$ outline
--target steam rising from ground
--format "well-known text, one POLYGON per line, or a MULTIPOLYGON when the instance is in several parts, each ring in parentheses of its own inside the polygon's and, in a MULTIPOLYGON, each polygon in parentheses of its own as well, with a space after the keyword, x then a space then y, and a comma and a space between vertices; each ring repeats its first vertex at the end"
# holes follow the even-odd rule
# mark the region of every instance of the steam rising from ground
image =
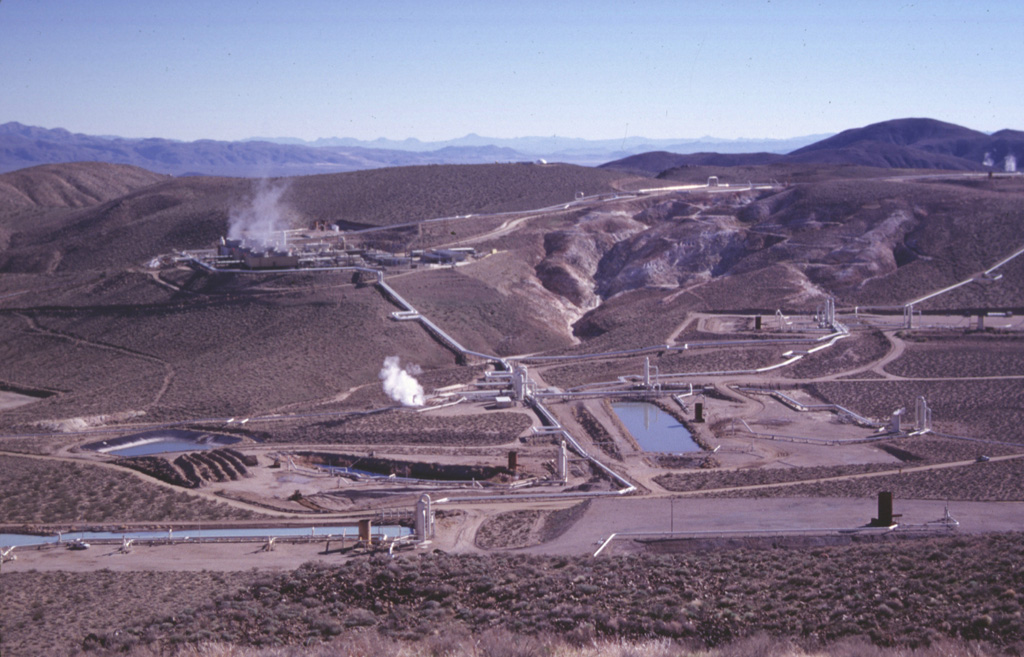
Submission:
POLYGON ((255 184, 253 197, 247 205, 232 208, 229 214, 228 239, 242 239, 252 245, 262 247, 276 246, 285 247, 281 231, 291 228, 292 212, 281 200, 287 189, 286 184, 260 180, 255 184))
POLYGON ((413 374, 419 373, 419 368, 415 365, 402 369, 399 364, 400 360, 396 355, 385 358, 383 366, 379 373, 379 377, 383 382, 384 391, 389 397, 405 406, 422 406, 424 402, 424 390, 414 377, 413 374))
POLYGON ((1004 164, 1004 168, 1006 172, 1017 172, 1017 163, 1016 158, 1013 154, 1009 154, 1005 157, 1004 164))

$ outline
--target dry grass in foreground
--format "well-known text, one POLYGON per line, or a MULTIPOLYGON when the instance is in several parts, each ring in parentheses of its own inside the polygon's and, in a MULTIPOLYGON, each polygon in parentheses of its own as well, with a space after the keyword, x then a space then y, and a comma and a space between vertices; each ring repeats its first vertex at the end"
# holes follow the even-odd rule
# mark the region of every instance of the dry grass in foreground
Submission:
MULTIPOLYGON (((665 640, 696 647, 718 648, 766 634, 778 642, 790 641, 805 651, 824 650, 847 641, 862 641, 885 647, 923 648, 953 641, 982 641, 990 653, 1024 649, 1023 574, 1019 568, 1024 548, 1021 534, 886 540, 878 543, 769 549, 751 547, 672 554, 645 554, 614 558, 540 557, 502 551, 485 556, 432 554, 355 559, 336 565, 309 563, 288 573, 254 572, 237 586, 212 591, 208 602, 172 613, 141 605, 133 621, 116 632, 97 632, 89 643, 112 650, 155 644, 166 650, 213 641, 256 647, 314 645, 334 642, 354 631, 374 631, 390 640, 419 643, 434 637, 481 636, 495 629, 540 643, 552 635, 579 647, 601 642, 665 640)), ((25 590, 36 589, 35 597, 64 597, 78 589, 52 590, 34 573, 17 573, 7 582, 25 590)), ((8 608, 5 623, 20 624, 26 611, 8 608)), ((92 630, 81 628, 79 642, 92 630)))
POLYGON ((156 614, 178 615, 204 603, 212 593, 230 591, 246 584, 247 573, 177 572, 170 577, 164 572, 112 572, 105 569, 93 573, 39 572, 4 574, 0 579, 4 600, 3 611, 0 615, 0 654, 6 657, 73 654, 89 642, 88 636, 118 633, 141 617, 156 614))
POLYGON ((805 651, 786 641, 760 635, 718 648, 706 650, 666 640, 628 641, 602 641, 582 646, 574 646, 552 637, 542 639, 512 634, 499 630, 490 630, 478 636, 462 634, 433 634, 417 642, 396 641, 371 632, 345 634, 330 642, 301 648, 289 647, 251 648, 212 642, 182 649, 171 653, 146 647, 137 648, 127 653, 129 657, 295 657, 483 657, 990 657, 1007 654, 977 643, 957 642, 944 642, 920 649, 880 648, 859 640, 841 642, 825 650, 805 651))

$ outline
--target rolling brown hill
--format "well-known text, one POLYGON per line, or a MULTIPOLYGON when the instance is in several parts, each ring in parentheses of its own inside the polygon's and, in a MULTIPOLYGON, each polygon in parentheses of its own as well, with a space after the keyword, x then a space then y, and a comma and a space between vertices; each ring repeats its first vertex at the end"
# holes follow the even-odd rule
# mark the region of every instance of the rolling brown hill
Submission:
POLYGON ((88 162, 42 165, 0 175, 0 216, 25 209, 65 208, 83 208, 118 197, 167 179, 165 175, 157 174, 134 166, 88 162))
POLYGON ((580 192, 591 194, 617 191, 629 177, 617 172, 565 164, 491 164, 405 167, 327 175, 292 178, 285 199, 303 215, 354 226, 384 226, 447 216, 532 209, 570 202, 580 192))
MULTIPOLYGON (((19 180, 49 180, 41 174, 51 170, 77 172, 76 179, 65 173, 63 179, 81 180, 94 168, 101 181, 125 171, 129 192, 115 196, 110 182, 108 196, 91 192, 98 201, 73 213, 64 209, 42 214, 35 205, 12 212, 3 225, 9 247, 0 254, 0 272, 30 272, 120 267, 147 262, 156 255, 182 249, 208 248, 226 232, 231 209, 246 206, 259 184, 248 179, 205 177, 170 178, 119 165, 84 163, 5 174, 19 180), (142 181, 132 189, 133 175, 142 181)), ((460 165, 398 168, 271 180, 270 185, 284 187, 283 202, 293 211, 299 228, 320 220, 355 227, 371 227, 413 222, 436 217, 529 209, 571 201, 578 190, 588 193, 612 192, 625 177, 622 173, 568 165, 460 165)))
POLYGON ((679 154, 663 151, 656 151, 634 155, 600 165, 600 167, 617 170, 643 176, 660 177, 666 172, 678 169, 703 167, 726 168, 745 166, 762 166, 783 161, 785 155, 770 153, 757 153, 735 154, 705 153, 679 154))
POLYGON ((196 178, 177 179, 163 177, 156 183, 78 210, 56 209, 11 214, 4 222, 5 229, 10 231, 9 247, 0 254, 0 272, 45 272, 115 268, 145 263, 155 256, 177 249, 210 246, 221 235, 225 234, 229 208, 249 191, 250 181, 240 179, 196 178))
POLYGON ((675 168, 712 165, 722 167, 786 164, 844 165, 884 168, 962 170, 967 171, 1004 170, 1007 156, 1024 156, 1024 138, 1019 131, 1003 130, 990 135, 960 126, 926 118, 908 118, 887 121, 845 131, 783 155, 760 153, 722 155, 704 153, 680 155, 662 152, 653 152, 636 155, 607 163, 600 166, 637 174, 654 176, 675 168))
POLYGON ((894 169, 886 167, 873 167, 848 164, 811 164, 780 162, 765 165, 747 165, 743 164, 732 166, 687 165, 666 169, 657 175, 657 179, 692 184, 704 184, 710 176, 716 176, 721 184, 731 184, 764 183, 773 181, 786 184, 805 183, 818 183, 842 179, 873 179, 897 176, 935 174, 933 169, 894 169))
POLYGON ((986 152, 994 165, 1001 169, 1003 158, 1014 150, 1021 152, 1024 145, 1019 133, 1007 130, 990 135, 960 126, 930 119, 917 118, 887 121, 845 131, 789 153, 785 159, 792 162, 840 163, 901 168, 925 168, 983 170, 986 152))
MULTIPOLYGON (((114 414, 137 414, 150 421, 269 413, 283 406, 324 403, 351 388, 369 384, 378 389, 377 374, 387 356, 398 356, 429 371, 455 367, 454 357, 414 324, 394 322, 387 315, 394 308, 371 287, 353 288, 348 278, 327 274, 303 276, 210 277, 171 270, 164 274, 165 282, 182 288, 176 292, 143 273, 78 274, 57 288, 51 278, 40 282, 54 287, 9 300, 0 311, 0 328, 6 336, 0 351, 0 382, 8 386, 57 393, 42 400, 4 413, 0 421, 7 427, 29 428, 29 423, 114 414)), ((382 396, 373 398, 381 405, 392 403, 382 396)))

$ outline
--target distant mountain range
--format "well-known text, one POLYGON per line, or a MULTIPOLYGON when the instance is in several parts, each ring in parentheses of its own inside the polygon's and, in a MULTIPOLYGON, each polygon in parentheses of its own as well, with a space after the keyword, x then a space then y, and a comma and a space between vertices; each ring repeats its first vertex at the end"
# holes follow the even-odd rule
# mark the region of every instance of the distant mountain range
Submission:
POLYGON ((722 152, 741 152, 755 150, 784 153, 817 141, 821 135, 781 140, 730 140, 707 138, 696 140, 652 140, 636 137, 619 140, 590 140, 555 137, 527 137, 512 139, 493 139, 471 134, 459 139, 435 142, 423 142, 415 139, 362 141, 354 139, 330 138, 309 142, 288 138, 254 139, 236 142, 205 140, 186 142, 158 138, 136 139, 76 134, 60 128, 48 129, 12 122, 0 125, 0 173, 38 165, 79 161, 93 161, 133 165, 155 172, 177 175, 264 176, 289 176, 430 164, 480 164, 484 163, 545 160, 592 166, 630 155, 659 149, 688 153, 712 149, 722 152))
POLYGON ((651 139, 636 136, 620 139, 598 140, 552 136, 546 137, 492 138, 471 133, 461 138, 443 141, 425 142, 413 138, 402 140, 379 139, 366 141, 349 138, 323 138, 311 141, 289 138, 256 138, 246 141, 257 141, 324 148, 356 148, 396 150, 417 153, 432 153, 454 149, 502 148, 511 150, 528 159, 539 159, 585 165, 596 165, 629 155, 659 150, 690 153, 712 150, 722 153, 744 153, 754 151, 763 151, 782 154, 816 142, 830 135, 822 134, 783 139, 722 139, 708 136, 696 139, 651 139))
POLYGON ((653 177, 675 169, 700 166, 728 167, 791 164, 855 165, 888 168, 975 170, 1015 168, 1015 159, 1024 155, 1024 132, 1006 129, 990 134, 924 117, 888 121, 850 130, 831 136, 818 135, 782 140, 727 140, 708 137, 694 140, 652 140, 636 137, 619 140, 589 140, 559 137, 488 138, 473 134, 450 141, 424 142, 415 139, 362 141, 348 138, 319 139, 311 142, 287 138, 255 139, 236 142, 205 140, 186 142, 163 139, 135 139, 77 134, 61 129, 46 129, 13 122, 0 125, 0 173, 43 164, 90 161, 132 165, 163 174, 253 177, 291 176, 430 164, 476 164, 542 160, 611 168, 653 177))
POLYGON ((602 167, 651 176, 664 175, 679 168, 715 166, 725 167, 792 164, 851 165, 886 168, 963 170, 967 171, 1016 170, 1016 161, 1024 155, 1024 131, 1002 130, 991 135, 953 124, 925 118, 909 118, 888 121, 848 130, 797 149, 787 154, 756 152, 741 154, 648 152, 605 163, 602 167))
POLYGON ((233 142, 206 140, 186 142, 155 138, 131 139, 74 134, 62 129, 46 129, 14 123, 0 124, 0 173, 37 165, 81 161, 91 161, 133 165, 155 172, 176 175, 205 175, 251 177, 287 176, 342 172, 407 165, 453 163, 484 163, 513 160, 523 156, 510 150, 491 146, 462 150, 454 149, 423 153, 355 147, 314 147, 257 141, 233 142))

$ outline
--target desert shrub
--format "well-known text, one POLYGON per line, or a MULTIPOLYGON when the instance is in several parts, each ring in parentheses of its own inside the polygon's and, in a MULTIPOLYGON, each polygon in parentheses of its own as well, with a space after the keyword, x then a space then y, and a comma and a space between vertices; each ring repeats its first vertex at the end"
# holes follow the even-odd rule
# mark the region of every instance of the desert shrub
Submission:
POLYGON ((573 416, 591 439, 604 453, 618 461, 622 461, 622 456, 618 446, 611 435, 590 411, 582 404, 576 404, 572 410, 573 416))
POLYGON ((879 645, 926 646, 938 640, 971 639, 996 648, 1024 640, 1024 625, 1015 618, 1021 585, 1015 565, 1024 555, 1024 540, 1017 534, 894 541, 866 544, 766 550, 739 548, 726 551, 632 556, 611 559, 535 557, 503 552, 487 557, 436 554, 353 561, 338 566, 308 565, 291 572, 262 578, 218 601, 207 611, 141 624, 130 631, 139 637, 158 628, 191 641, 210 626, 233 641, 301 643, 310 636, 325 637, 340 626, 372 630, 395 639, 410 640, 430 635, 432 628, 454 626, 478 638, 493 631, 493 650, 522 650, 531 655, 545 646, 547 634, 584 646, 610 639, 634 641, 657 636, 715 646, 739 645, 750 655, 769 645, 782 646, 787 638, 800 645, 816 646, 861 636, 879 645), (918 557, 937 551, 950 555, 945 563, 918 557))
POLYGON ((245 519, 258 518, 258 514, 167 489, 162 486, 142 481, 129 473, 94 464, 51 460, 43 461, 28 457, 0 456, 0 494, 5 502, 0 508, 0 521, 15 523, 47 523, 188 520, 245 519))
POLYGON ((527 414, 510 412, 493 412, 479 415, 446 417, 398 412, 356 415, 294 428, 285 435, 274 435, 273 440, 311 444, 423 444, 446 445, 500 445, 512 442, 531 425, 531 419, 527 414))

